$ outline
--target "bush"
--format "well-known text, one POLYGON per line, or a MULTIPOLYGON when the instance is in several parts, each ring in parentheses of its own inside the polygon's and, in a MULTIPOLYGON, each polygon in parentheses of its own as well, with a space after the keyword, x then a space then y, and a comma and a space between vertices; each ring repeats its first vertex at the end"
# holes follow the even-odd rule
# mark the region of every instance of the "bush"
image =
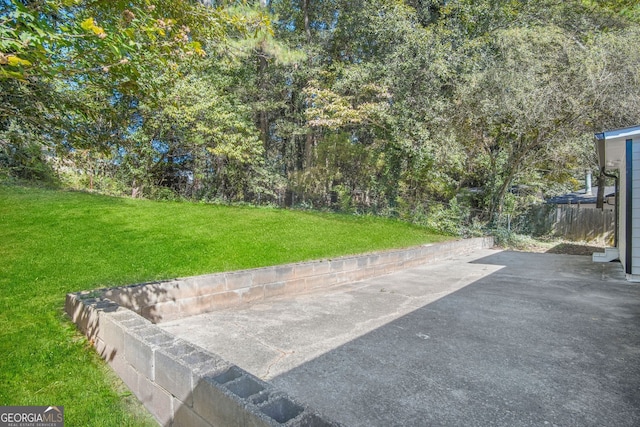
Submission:
POLYGON ((5 140, 0 135, 0 169, 6 175, 25 180, 32 181, 38 181, 48 183, 54 183, 56 180, 56 174, 46 160, 40 144, 19 141, 13 142, 5 140))
POLYGON ((146 195, 149 199, 165 201, 177 201, 181 200, 180 196, 176 192, 170 188, 166 187, 151 187, 146 195))
POLYGON ((425 206, 421 205, 417 206, 410 217, 413 218, 413 222, 423 225, 440 233, 458 236, 465 235, 467 228, 465 225, 468 221, 469 215, 469 211, 459 204, 454 197, 448 204, 440 203, 431 203, 425 206))
POLYGON ((495 245, 500 247, 512 249, 523 250, 535 245, 535 240, 530 236, 516 233, 503 227, 499 227, 492 230, 490 234, 493 234, 495 245))

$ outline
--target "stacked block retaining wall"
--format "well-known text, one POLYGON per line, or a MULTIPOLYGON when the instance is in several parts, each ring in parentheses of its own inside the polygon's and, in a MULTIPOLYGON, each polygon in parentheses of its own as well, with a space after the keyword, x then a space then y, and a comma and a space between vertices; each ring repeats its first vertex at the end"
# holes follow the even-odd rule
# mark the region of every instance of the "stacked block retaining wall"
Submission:
POLYGON ((340 426, 306 406, 297 402, 272 386, 214 354, 167 333, 146 319, 108 299, 95 296, 90 292, 67 295, 66 311, 91 342, 99 353, 162 426, 173 427, 183 426, 188 427, 269 427, 276 426, 299 427, 335 427, 340 426))
POLYGON ((116 288, 104 291, 103 296, 136 312, 155 323, 172 320, 193 315, 286 294, 297 294, 379 276, 426 263, 448 258, 477 249, 493 247, 493 238, 486 237, 453 241, 398 250, 385 251, 346 257, 206 275, 168 281, 116 288))
POLYGON ((159 321, 191 315, 278 295, 305 292, 359 280, 492 246, 492 238, 479 238, 418 247, 405 250, 389 251, 349 257, 194 277, 165 282, 67 294, 65 310, 96 349, 162 426, 173 427, 183 426, 206 427, 248 426, 329 427, 340 425, 306 405, 299 403, 276 388, 214 354, 174 336, 154 325, 159 321))

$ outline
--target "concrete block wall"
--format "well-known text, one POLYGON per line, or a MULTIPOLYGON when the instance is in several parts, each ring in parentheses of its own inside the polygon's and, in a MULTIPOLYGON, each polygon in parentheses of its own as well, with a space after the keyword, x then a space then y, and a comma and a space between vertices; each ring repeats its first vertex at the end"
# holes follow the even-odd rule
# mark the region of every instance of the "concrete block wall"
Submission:
POLYGON ((493 247, 493 239, 488 237, 446 242, 399 250, 392 250, 367 254, 238 271, 199 276, 154 283, 142 284, 104 290, 102 296, 134 311, 155 323, 172 320, 286 294, 298 294, 391 273, 405 268, 452 257, 477 249, 493 247))
POLYGON ((381 252, 364 255, 193 277, 171 281, 67 294, 65 310, 96 349, 162 426, 174 427, 183 426, 223 427, 246 426, 330 427, 339 425, 311 408, 296 401, 267 383, 212 353, 178 338, 159 328, 154 323, 284 294, 301 293, 389 273, 400 269, 454 256, 474 250, 494 246, 491 237, 441 243, 402 250, 381 252))
POLYGON ((298 427, 332 427, 338 425, 307 406, 297 402, 272 386, 214 354, 173 336, 132 311, 92 292, 83 292, 67 295, 65 311, 87 336, 96 349, 162 426, 173 427, 185 426, 190 427, 256 427, 275 426, 298 427))

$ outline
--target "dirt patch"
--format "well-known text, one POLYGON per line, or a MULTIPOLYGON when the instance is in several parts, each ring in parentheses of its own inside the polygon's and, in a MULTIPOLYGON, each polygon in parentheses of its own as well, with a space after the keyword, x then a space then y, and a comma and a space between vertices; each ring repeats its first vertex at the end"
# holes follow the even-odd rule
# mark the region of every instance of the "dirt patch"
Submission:
POLYGON ((558 254, 563 254, 583 256, 590 256, 595 252, 604 252, 605 244, 600 244, 593 242, 575 242, 559 240, 553 241, 549 241, 533 240, 524 245, 520 245, 519 247, 504 247, 504 249, 525 252, 547 253, 558 254))
POLYGON ((567 243, 561 243, 546 251, 546 253, 561 254, 578 255, 591 256, 595 252, 604 252, 605 245, 599 246, 595 246, 587 244, 567 243))

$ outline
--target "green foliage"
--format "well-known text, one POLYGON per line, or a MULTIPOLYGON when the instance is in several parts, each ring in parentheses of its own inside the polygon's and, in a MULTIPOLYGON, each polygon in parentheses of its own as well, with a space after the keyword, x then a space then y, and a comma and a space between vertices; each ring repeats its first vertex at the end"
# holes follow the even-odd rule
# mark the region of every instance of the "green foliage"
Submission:
POLYGON ((462 206, 455 198, 447 203, 429 203, 425 205, 418 206, 414 211, 410 213, 409 217, 413 222, 427 227, 433 230, 446 235, 459 236, 469 234, 471 225, 470 218, 470 211, 464 206, 462 206))
MULTIPOLYGON (((120 169, 122 179, 141 189, 140 195, 144 194, 144 188, 149 189, 159 186, 167 186, 187 197, 218 197, 243 200, 242 194, 252 175, 252 166, 259 166, 262 161, 262 146, 251 120, 250 111, 228 89, 232 82, 225 74, 233 71, 214 67, 203 76, 192 72, 180 80, 169 85, 162 96, 138 102, 137 111, 143 122, 135 131, 125 137, 122 146, 125 150, 120 169)), ((161 194, 156 189, 153 194, 161 194)))
POLYGON ((50 147, 58 173, 90 189, 144 197, 165 197, 306 206, 383 214, 410 220, 431 215, 436 223, 458 220, 455 211, 424 207, 446 205, 453 199, 481 221, 499 223, 542 195, 575 185, 575 175, 596 165, 591 141, 593 132, 640 122, 639 27, 636 3, 623 0, 518 1, 356 0, 309 1, 231 2, 212 2, 213 8, 186 1, 99 2, 44 0, 37 2, 9 2, 2 23, 2 70, 13 75, 0 79, 0 131, 7 131, 10 122, 35 135, 35 143, 50 147), (468 189, 475 189, 472 197, 457 197, 468 189))
POLYGON ((45 182, 52 184, 56 181, 56 176, 54 171, 46 159, 42 141, 38 141, 37 136, 27 130, 22 128, 13 121, 9 124, 7 131, 0 131, 0 170, 4 170, 8 176, 25 180, 45 182))
POLYGON ((494 243, 499 247, 515 250, 525 250, 536 244, 536 241, 529 235, 519 234, 503 227, 499 227, 491 230, 491 234, 494 238, 494 243))
MULTIPOLYGON (((59 157, 59 172, 69 177, 68 169, 81 170, 77 175, 88 177, 88 187, 94 190, 94 184, 108 182, 110 187, 118 180, 128 186, 132 196, 167 194, 155 188, 188 173, 201 174, 209 157, 214 157, 219 165, 216 176, 241 175, 247 164, 259 164, 261 155, 247 111, 212 72, 213 85, 208 77, 187 72, 195 67, 202 72, 203 57, 209 55, 212 64, 228 62, 225 56, 233 38, 239 40, 253 33, 270 33, 269 20, 263 13, 206 7, 197 2, 183 1, 86 2, 82 1, 44 0, 25 4, 13 1, 2 3, 7 9, 0 22, 0 96, 5 107, 0 107, 0 131, 7 130, 12 117, 17 117, 13 124, 29 130, 38 140, 47 139, 52 153, 59 157), (195 153, 191 171, 176 171, 176 163, 167 161, 166 154, 175 155, 179 150, 195 153), (84 159, 106 158, 115 168, 99 168, 84 159), (170 145, 171 153, 161 153, 157 145, 170 145), (223 167, 232 173, 220 172, 223 167)), ((176 154, 183 157, 190 153, 176 154)))
POLYGON ((111 73, 116 78, 124 78, 134 85, 145 85, 138 80, 158 65, 173 68, 184 57, 205 55, 202 45, 204 39, 224 42, 229 31, 243 31, 248 27, 261 28, 268 24, 260 14, 249 17, 231 13, 224 9, 209 9, 197 2, 160 0, 154 1, 129 1, 91 2, 80 0, 45 0, 25 3, 14 0, 3 2, 5 10, 0 19, 0 80, 10 78, 26 80, 32 77, 57 79, 90 72, 111 73))
POLYGON ((612 12, 635 22, 640 22, 640 4, 635 0, 583 0, 583 3, 589 7, 596 7, 612 11, 612 12))

